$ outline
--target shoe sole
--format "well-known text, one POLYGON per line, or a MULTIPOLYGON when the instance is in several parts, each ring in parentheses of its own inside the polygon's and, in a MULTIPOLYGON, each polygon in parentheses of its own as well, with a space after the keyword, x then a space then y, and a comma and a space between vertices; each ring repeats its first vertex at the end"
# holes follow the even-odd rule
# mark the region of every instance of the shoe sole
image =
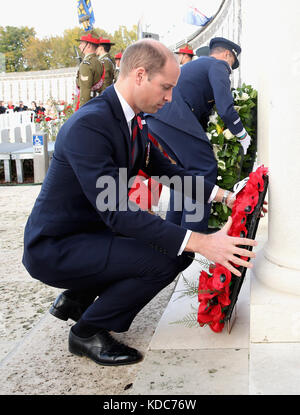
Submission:
POLYGON ((97 364, 105 366, 116 366, 133 364, 138 363, 142 360, 143 360, 143 357, 141 357, 141 359, 135 361, 129 362, 111 363, 106 363, 100 362, 88 356, 81 352, 76 351, 69 346, 69 352, 79 357, 84 357, 88 358, 93 361, 97 364))
POLYGON ((49 311, 51 315, 55 316, 55 317, 65 321, 66 321, 71 317, 67 317, 62 313, 54 307, 52 306, 49 311))

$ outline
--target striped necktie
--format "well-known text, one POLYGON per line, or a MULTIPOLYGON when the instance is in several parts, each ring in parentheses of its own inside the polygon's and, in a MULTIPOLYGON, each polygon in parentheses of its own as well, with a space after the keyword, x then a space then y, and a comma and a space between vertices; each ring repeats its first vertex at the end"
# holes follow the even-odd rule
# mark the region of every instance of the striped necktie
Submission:
POLYGON ((131 134, 131 156, 132 166, 133 166, 137 156, 137 138, 139 130, 137 119, 137 116, 135 115, 132 121, 131 128, 132 133, 131 134))

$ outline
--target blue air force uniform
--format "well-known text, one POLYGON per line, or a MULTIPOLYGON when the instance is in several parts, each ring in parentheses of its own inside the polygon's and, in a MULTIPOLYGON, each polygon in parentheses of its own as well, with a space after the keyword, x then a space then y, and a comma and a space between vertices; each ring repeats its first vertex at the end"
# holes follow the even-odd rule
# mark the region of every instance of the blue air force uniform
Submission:
MULTIPOLYGON (((151 133, 178 164, 194 174, 204 177, 212 182, 216 183, 217 173, 217 164, 212 147, 205 132, 209 116, 214 105, 216 104, 217 110, 227 127, 235 135, 243 131, 243 126, 239 116, 234 107, 230 80, 231 68, 227 62, 211 56, 203 56, 182 66, 180 75, 177 85, 173 91, 172 102, 167 104, 155 114, 147 114, 147 122, 151 133)), ((210 203, 204 204, 204 217, 202 221, 196 223, 187 221, 186 216, 192 213, 186 209, 180 212, 174 210, 174 192, 171 191, 171 197, 167 220, 195 231, 206 232, 208 228, 208 223, 211 207, 210 203)), ((236 69, 239 65, 237 57, 241 50, 239 46, 223 38, 213 38, 210 44, 210 49, 214 46, 221 46, 231 51, 235 59, 232 68, 236 69)), ((186 201, 186 207, 190 209, 190 202, 186 201)), ((181 194, 176 196, 181 199, 181 194)))
POLYGON ((215 104, 217 111, 229 130, 235 135, 239 133, 243 130, 243 125, 238 114, 234 108, 234 103, 231 91, 231 84, 230 79, 231 69, 227 62, 208 56, 203 56, 187 64, 182 67, 180 77, 177 86, 181 94, 183 99, 189 106, 191 110, 199 121, 204 129, 206 130, 208 119, 215 104))

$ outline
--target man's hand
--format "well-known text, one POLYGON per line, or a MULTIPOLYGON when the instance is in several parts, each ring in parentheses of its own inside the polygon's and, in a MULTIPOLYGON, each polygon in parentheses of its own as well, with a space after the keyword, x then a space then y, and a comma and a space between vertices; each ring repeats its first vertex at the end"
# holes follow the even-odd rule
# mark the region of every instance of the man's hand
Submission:
POLYGON ((240 138, 240 142, 243 148, 244 154, 245 155, 247 154, 247 150, 251 143, 251 138, 249 134, 247 134, 245 138, 241 139, 240 138))
POLYGON ((232 224, 232 219, 230 216, 227 222, 221 230, 213 234, 206 235, 195 232, 192 233, 186 247, 185 251, 196 252, 204 256, 209 260, 224 266, 236 276, 241 276, 241 273, 231 264, 248 268, 252 268, 253 265, 249 262, 241 259, 237 256, 255 258, 255 253, 246 249, 238 247, 239 245, 246 246, 257 246, 257 242, 254 240, 246 238, 234 237, 228 236, 228 233, 232 224))

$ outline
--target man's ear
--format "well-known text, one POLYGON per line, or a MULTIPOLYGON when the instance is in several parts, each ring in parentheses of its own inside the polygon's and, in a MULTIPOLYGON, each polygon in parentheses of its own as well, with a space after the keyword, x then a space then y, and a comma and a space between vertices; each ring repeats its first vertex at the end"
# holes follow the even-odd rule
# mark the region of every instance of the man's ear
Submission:
POLYGON ((136 69, 135 74, 135 80, 137 85, 141 85, 142 81, 144 80, 146 76, 146 72, 144 68, 142 67, 140 67, 136 69))

